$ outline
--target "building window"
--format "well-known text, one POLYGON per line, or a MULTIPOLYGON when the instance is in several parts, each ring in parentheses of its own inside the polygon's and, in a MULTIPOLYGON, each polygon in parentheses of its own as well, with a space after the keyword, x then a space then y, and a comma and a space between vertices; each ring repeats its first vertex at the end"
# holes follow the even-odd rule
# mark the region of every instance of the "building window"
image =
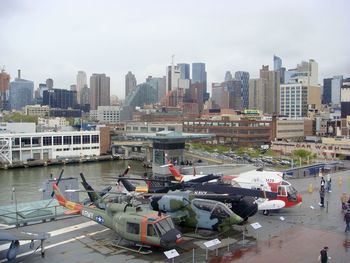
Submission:
POLYGON ((91 138, 91 143, 99 143, 99 135, 92 135, 91 138))
POLYGON ((51 146, 52 144, 52 137, 43 137, 43 146, 51 146))
POLYGON ((71 136, 64 136, 63 139, 63 144, 66 145, 70 145, 72 142, 71 136))
POLYGON ((19 146, 20 142, 20 139, 18 138, 14 138, 13 141, 12 145, 15 146, 19 146))
POLYGON ((81 136, 73 136, 73 144, 81 144, 81 136))
POLYGON ((62 137, 60 136, 54 136, 53 139, 53 144, 56 145, 62 145, 62 137))
POLYGON ((35 145, 40 145, 40 140, 41 142, 40 137, 33 137, 32 140, 32 144, 35 145))
POLYGON ((25 138, 21 138, 21 145, 24 146, 30 146, 30 143, 31 141, 29 137, 23 137, 25 138))
POLYGON ((83 135, 83 144, 90 144, 90 135, 83 135))

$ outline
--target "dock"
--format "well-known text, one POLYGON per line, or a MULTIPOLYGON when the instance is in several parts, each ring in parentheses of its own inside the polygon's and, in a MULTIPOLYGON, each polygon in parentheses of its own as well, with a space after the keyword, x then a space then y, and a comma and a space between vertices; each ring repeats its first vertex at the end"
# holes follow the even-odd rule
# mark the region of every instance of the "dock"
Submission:
POLYGON ((119 160, 121 156, 111 155, 102 155, 100 156, 94 156, 78 157, 62 158, 58 159, 42 160, 21 161, 13 162, 12 164, 2 163, 1 162, 0 169, 28 168, 33 167, 43 166, 64 165, 81 163, 96 162, 104 161, 119 160))

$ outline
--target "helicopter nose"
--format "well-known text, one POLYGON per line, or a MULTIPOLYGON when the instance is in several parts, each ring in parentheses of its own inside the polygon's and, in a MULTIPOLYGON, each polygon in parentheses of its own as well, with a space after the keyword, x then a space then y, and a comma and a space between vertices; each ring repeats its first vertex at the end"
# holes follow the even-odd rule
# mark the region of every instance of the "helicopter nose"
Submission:
POLYGON ((297 201, 298 205, 300 203, 302 203, 302 197, 299 193, 297 196, 297 201))
POLYGON ((166 248, 171 248, 175 247, 175 245, 179 244, 182 240, 182 236, 180 231, 176 229, 172 229, 166 233, 161 237, 160 242, 161 247, 166 248))

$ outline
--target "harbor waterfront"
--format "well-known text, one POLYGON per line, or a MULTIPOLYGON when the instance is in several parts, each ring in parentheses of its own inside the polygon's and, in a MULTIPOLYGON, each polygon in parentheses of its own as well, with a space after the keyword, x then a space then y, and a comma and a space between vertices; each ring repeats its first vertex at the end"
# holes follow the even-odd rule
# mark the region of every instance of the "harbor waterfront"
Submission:
POLYGON ((82 163, 63 165, 48 166, 2 170, 0 170, 0 205, 14 204, 14 198, 13 187, 15 190, 16 199, 17 203, 41 200, 42 196, 42 192, 40 190, 47 179, 50 179, 50 175, 57 178, 63 169, 64 169, 63 177, 75 177, 79 178, 79 174, 83 173, 88 180, 98 189, 105 187, 107 185, 115 185, 112 181, 105 181, 104 177, 120 175, 128 164, 132 167, 129 174, 142 174, 145 170, 141 162, 128 160, 112 160, 108 161, 89 163, 82 163))

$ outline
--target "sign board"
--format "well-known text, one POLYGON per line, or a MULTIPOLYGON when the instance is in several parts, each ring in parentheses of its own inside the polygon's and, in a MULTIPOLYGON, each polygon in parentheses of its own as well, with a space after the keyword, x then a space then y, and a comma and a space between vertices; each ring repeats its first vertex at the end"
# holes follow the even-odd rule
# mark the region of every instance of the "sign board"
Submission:
POLYGON ((212 247, 221 243, 222 242, 218 239, 214 239, 206 242, 204 242, 204 246, 207 248, 208 248, 212 247))
POLYGON ((280 218, 281 221, 284 221, 285 219, 282 215, 280 218))
POLYGON ((173 250, 165 251, 164 253, 167 258, 168 259, 172 259, 180 255, 179 254, 176 250, 177 249, 171 249, 173 250))
POLYGON ((256 230, 262 227, 260 224, 261 223, 255 222, 257 223, 252 223, 251 226, 256 230))

